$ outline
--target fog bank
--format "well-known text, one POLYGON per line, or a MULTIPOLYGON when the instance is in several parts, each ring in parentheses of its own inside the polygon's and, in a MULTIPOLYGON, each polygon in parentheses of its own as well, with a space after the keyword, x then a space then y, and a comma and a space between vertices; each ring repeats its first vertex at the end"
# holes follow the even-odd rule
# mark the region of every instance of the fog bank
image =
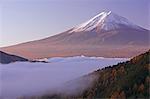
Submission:
POLYGON ((111 65, 116 64, 120 62, 128 60, 129 59, 121 58, 103 58, 89 57, 77 56, 75 57, 62 58, 58 57, 49 59, 48 60, 49 63, 42 63, 18 62, 5 65, 0 64, 0 83, 1 81, 0 88, 0 98, 7 99, 11 99, 22 96, 39 95, 54 90, 54 88, 61 89, 58 91, 64 91, 64 90, 68 91, 74 89, 78 87, 79 92, 81 87, 81 86, 78 85, 87 85, 86 84, 81 84, 81 81, 84 82, 86 79, 83 81, 81 80, 77 81, 75 80, 78 78, 82 76, 90 73, 94 71, 95 70, 111 65), (68 84, 67 84, 65 89, 64 84, 70 81, 72 82, 68 84), (71 87, 66 87, 68 86, 73 86, 71 87))

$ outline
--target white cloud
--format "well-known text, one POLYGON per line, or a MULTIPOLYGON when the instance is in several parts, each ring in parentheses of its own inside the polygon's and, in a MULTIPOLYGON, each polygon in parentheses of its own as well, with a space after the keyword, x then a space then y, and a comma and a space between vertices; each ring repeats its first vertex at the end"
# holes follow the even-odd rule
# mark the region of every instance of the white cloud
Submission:
MULTIPOLYGON (((0 78, 1 86, 1 97, 13 98, 21 96, 38 95, 43 94, 47 91, 51 91, 54 87, 60 88, 64 83, 82 76, 92 72, 97 69, 105 67, 109 65, 116 64, 119 62, 127 60, 128 59, 117 59, 109 58, 83 57, 75 56, 77 57, 61 58, 53 58, 49 59, 49 62, 51 63, 36 63, 22 62, 18 62, 5 65, 0 64, 0 68, 1 76, 0 74, 1 80, 0 78)), ((74 87, 78 86, 78 83, 81 84, 78 82, 76 82, 76 85, 71 85, 74 87)), ((65 90, 70 90, 66 88, 64 88, 62 89, 65 90)), ((76 88, 71 88, 74 89, 76 88)))

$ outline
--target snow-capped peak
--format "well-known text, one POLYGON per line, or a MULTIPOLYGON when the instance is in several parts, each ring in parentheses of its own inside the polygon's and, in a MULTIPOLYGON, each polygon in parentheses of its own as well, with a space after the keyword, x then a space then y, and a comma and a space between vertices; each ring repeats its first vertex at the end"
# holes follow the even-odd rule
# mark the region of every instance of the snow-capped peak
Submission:
POLYGON ((89 31, 94 29, 97 28, 101 30, 111 30, 115 28, 118 28, 120 24, 136 28, 140 28, 127 20, 129 19, 127 19, 116 14, 111 12, 112 11, 104 11, 106 12, 102 12, 89 20, 73 28, 70 32, 70 33, 75 32, 89 31))

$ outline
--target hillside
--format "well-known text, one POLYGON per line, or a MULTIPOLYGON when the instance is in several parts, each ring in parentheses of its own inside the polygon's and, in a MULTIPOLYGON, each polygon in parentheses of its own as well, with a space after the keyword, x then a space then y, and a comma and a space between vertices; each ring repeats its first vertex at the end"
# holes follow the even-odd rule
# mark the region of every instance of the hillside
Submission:
POLYGON ((0 63, 5 64, 7 64, 12 62, 21 61, 27 61, 29 60, 22 57, 14 55, 8 54, 4 52, 0 51, 0 63))
MULTIPOLYGON (((83 92, 80 93, 80 95, 74 96, 70 96, 63 94, 46 95, 39 97, 32 97, 32 99, 36 98, 41 99, 82 99, 99 99, 103 98, 120 99, 124 99, 129 98, 133 99, 137 98, 148 99, 150 94, 149 91, 150 85, 149 87, 150 81, 150 76, 149 72, 150 68, 150 59, 149 61, 150 53, 150 49, 149 51, 145 53, 140 55, 133 58, 129 61, 121 63, 119 63, 116 65, 107 67, 102 69, 103 70, 98 70, 88 75, 91 75, 98 75, 98 79, 96 79, 91 87, 83 92)), ((85 76, 85 78, 88 76, 87 74, 87 76, 85 76)), ((25 97, 22 99, 26 99, 25 97)))
POLYGON ((150 49, 149 51, 134 58, 127 62, 117 64, 112 67, 108 67, 104 69, 96 71, 95 74, 96 72, 99 76, 99 78, 97 82, 95 82, 94 87, 89 90, 83 94, 84 97, 93 98, 109 98, 116 99, 135 98, 141 98, 148 99, 150 94, 149 91, 150 85, 149 87, 150 81, 150 76, 149 72, 150 68, 150 59, 149 61, 150 53, 150 49))

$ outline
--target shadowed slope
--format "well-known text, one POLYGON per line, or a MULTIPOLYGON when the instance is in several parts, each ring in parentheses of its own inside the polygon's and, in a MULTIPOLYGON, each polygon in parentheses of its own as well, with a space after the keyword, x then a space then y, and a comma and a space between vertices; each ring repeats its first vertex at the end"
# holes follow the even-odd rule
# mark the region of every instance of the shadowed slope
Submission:
POLYGON ((28 61, 28 59, 23 58, 19 56, 8 54, 4 52, 0 51, 0 63, 5 64, 7 64, 12 62, 21 61, 28 61))

